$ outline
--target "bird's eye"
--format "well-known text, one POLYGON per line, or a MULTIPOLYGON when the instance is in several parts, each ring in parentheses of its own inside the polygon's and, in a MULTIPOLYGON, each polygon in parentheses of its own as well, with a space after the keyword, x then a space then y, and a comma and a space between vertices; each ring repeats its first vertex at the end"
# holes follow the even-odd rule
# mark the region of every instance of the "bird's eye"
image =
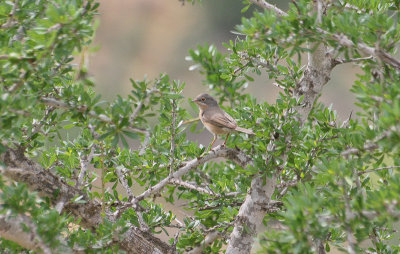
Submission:
POLYGON ((205 101, 205 98, 201 98, 202 101, 205 101))

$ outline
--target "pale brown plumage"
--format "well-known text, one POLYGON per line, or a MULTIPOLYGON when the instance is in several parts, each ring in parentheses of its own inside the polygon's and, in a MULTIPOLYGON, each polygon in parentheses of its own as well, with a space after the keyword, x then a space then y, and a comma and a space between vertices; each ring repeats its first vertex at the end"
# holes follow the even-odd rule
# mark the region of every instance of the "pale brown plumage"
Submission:
POLYGON ((226 138, 223 144, 225 145, 229 136, 231 132, 237 131, 245 133, 250 135, 254 135, 254 132, 251 130, 239 127, 234 119, 228 114, 220 108, 216 100, 211 96, 207 94, 201 94, 193 100, 200 108, 199 118, 207 129, 213 134, 214 138, 210 145, 211 148, 218 136, 216 135, 227 134, 226 138))

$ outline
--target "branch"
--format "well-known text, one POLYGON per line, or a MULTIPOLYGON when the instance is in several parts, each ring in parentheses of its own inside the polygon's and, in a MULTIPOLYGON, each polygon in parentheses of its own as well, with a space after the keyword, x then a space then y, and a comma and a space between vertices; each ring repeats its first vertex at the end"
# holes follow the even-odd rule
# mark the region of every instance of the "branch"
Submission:
POLYGON ((264 9, 266 9, 271 10, 275 12, 277 16, 287 16, 287 13, 276 7, 276 6, 269 3, 265 1, 261 0, 250 0, 251 3, 255 4, 260 7, 264 9))
MULTIPOLYGON (((239 210, 235 226, 231 234, 227 248, 226 254, 250 253, 252 248, 255 236, 262 222, 272 195, 276 191, 277 180, 282 168, 278 167, 270 169, 272 176, 266 178, 260 175, 253 178, 250 189, 243 204, 239 210)), ((308 63, 301 79, 296 85, 293 94, 296 99, 302 98, 302 103, 293 109, 298 113, 300 125, 304 125, 310 113, 317 98, 319 97, 323 87, 328 82, 333 66, 330 54, 327 54, 327 46, 314 42, 308 48, 316 50, 308 52, 308 63)), ((249 0, 252 2, 258 4, 264 8, 271 9, 275 11, 279 17, 286 14, 275 7, 263 1, 249 0)), ((321 19, 322 13, 321 2, 316 3, 317 18, 318 23, 321 19)), ((283 166, 287 158, 287 152, 283 152, 280 157, 283 166)), ((273 159, 271 157, 267 160, 273 159)))
POLYGON ((27 71, 22 70, 20 75, 19 76, 19 81, 15 83, 11 86, 9 87, 8 91, 11 93, 15 92, 17 90, 24 84, 24 80, 26 77, 28 73, 27 71))
POLYGON ((317 32, 321 34, 327 35, 328 37, 337 42, 341 45, 349 48, 353 48, 357 49, 366 55, 375 57, 379 59, 383 62, 399 70, 400 68, 400 61, 396 59, 388 53, 379 48, 377 48, 371 47, 362 42, 359 42, 355 45, 346 35, 342 34, 332 34, 320 28, 317 28, 317 32))
POLYGON ((135 119, 136 119, 140 112, 140 111, 148 99, 151 94, 155 92, 159 92, 159 90, 155 88, 150 89, 152 90, 146 91, 145 97, 139 102, 134 111, 130 117, 129 123, 133 123, 135 119))
POLYGON ((195 118, 187 120, 181 122, 178 126, 179 128, 181 125, 188 124, 189 124, 193 122, 199 121, 201 119, 198 117, 195 118))
POLYGON ((62 26, 62 24, 60 23, 58 23, 54 25, 47 29, 47 33, 49 33, 55 30, 59 30, 62 26))
POLYGON ((211 196, 215 196, 218 194, 216 194, 212 191, 207 189, 200 186, 198 186, 194 184, 186 182, 183 181, 178 179, 173 178, 171 179, 170 179, 169 183, 173 184, 177 186, 181 186, 186 188, 189 189, 197 191, 211 196))
POLYGON ((58 108, 65 109, 75 109, 79 112, 83 113, 87 113, 88 115, 93 117, 106 123, 112 123, 112 119, 111 119, 107 116, 102 114, 98 115, 93 111, 88 111, 88 110, 87 106, 78 106, 80 105, 75 106, 70 104, 53 98, 41 97, 41 100, 44 104, 58 108))
POLYGON ((18 4, 19 0, 15 0, 14 3, 13 7, 9 15, 9 17, 7 21, 7 22, 0 26, 0 29, 4 29, 9 28, 15 25, 17 23, 14 20, 14 18, 16 11, 18 7, 18 4))
POLYGON ((207 235, 204 240, 200 243, 201 244, 190 251, 185 254, 199 254, 203 253, 203 250, 210 245, 218 238, 220 237, 220 232, 216 230, 207 235))
POLYGON ((83 184, 83 180, 89 165, 89 164, 93 158, 94 154, 95 146, 94 144, 90 146, 90 150, 89 155, 80 156, 80 162, 81 168, 80 173, 78 177, 77 184, 76 186, 79 187, 83 184))
MULTIPOLYGON (((5 239, 12 241, 25 248, 31 250, 37 251, 41 251, 46 254, 50 254, 52 253, 49 247, 44 244, 40 236, 38 235, 35 224, 31 221, 29 217, 22 215, 14 216, 9 216, 1 214, 0 217, 0 236, 5 239), (27 231, 22 225, 26 226, 31 230, 27 231)), ((69 253, 72 251, 66 249, 64 253, 69 253)))
POLYGON ((156 194, 160 192, 173 178, 178 179, 190 171, 195 169, 206 162, 216 158, 226 158, 231 160, 243 167, 252 162, 251 158, 246 155, 246 154, 239 150, 228 148, 222 146, 218 146, 207 154, 205 156, 194 159, 183 164, 186 164, 181 167, 176 171, 165 178, 155 185, 151 187, 141 194, 135 198, 134 204, 146 198, 156 194))
POLYGON ((120 181, 126 192, 128 196, 129 200, 133 200, 135 198, 133 193, 130 187, 129 186, 127 181, 123 175, 121 171, 121 167, 117 166, 115 170, 116 173, 120 181))
POLYGON ((388 167, 383 167, 367 170, 363 171, 359 171, 358 174, 359 176, 364 174, 371 173, 383 170, 398 168, 400 168, 400 166, 386 166, 388 167))
POLYGON ((140 156, 144 154, 148 145, 150 142, 150 137, 151 139, 150 132, 148 131, 146 131, 145 136, 140 148, 139 153, 140 156))
MULTIPOLYGON (((135 199, 135 197, 131 189, 128 184, 127 180, 126 179, 123 175, 121 171, 121 167, 119 166, 117 166, 115 170, 120 181, 128 196, 129 201, 131 201, 135 199)), ((142 212, 135 208, 138 219, 139 225, 141 230, 148 231, 149 229, 143 218, 142 212)), ((120 209, 120 212, 125 209, 120 209)), ((137 208, 139 207, 134 207, 137 208)))
MULTIPOLYGON (((86 193, 77 188, 66 183, 60 178, 50 171, 43 168, 35 162, 25 157, 22 150, 7 148, 6 151, 0 154, 0 161, 4 163, 7 167, 0 167, 0 174, 15 181, 24 182, 33 191, 38 192, 40 196, 48 197, 52 201, 53 205, 57 205, 57 201, 63 198, 68 200, 64 207, 64 211, 80 219, 81 225, 89 229, 95 230, 103 221, 104 217, 111 222, 115 222, 118 218, 114 209, 106 209, 105 214, 102 213, 101 204, 95 200, 90 200, 86 193), (71 201, 78 197, 81 197, 80 202, 76 203, 71 201)), ((131 226, 122 236, 114 241, 113 244, 118 244, 121 249, 129 253, 137 254, 148 253, 175 253, 170 246, 150 233, 131 226)), ((115 209, 119 210, 121 207, 117 205, 115 209)))
POLYGON ((230 197, 239 195, 242 192, 230 192, 223 195, 216 193, 211 190, 205 188, 192 183, 186 182, 179 179, 172 178, 174 179, 170 179, 170 183, 174 185, 183 187, 188 189, 197 191, 208 195, 213 196, 217 198, 224 197, 230 197))
MULTIPOLYGON (((356 252, 356 240, 352 229, 351 228, 350 223, 350 219, 346 216, 345 217, 345 224, 347 235, 348 248, 348 252, 351 254, 355 254, 356 252)), ((345 211, 346 215, 352 214, 351 213, 350 200, 350 198, 347 192, 346 184, 344 179, 342 179, 342 186, 344 194, 345 207, 345 211)))
POLYGON ((360 62, 373 59, 373 56, 366 56, 368 57, 352 58, 347 59, 341 58, 337 58, 332 61, 334 61, 334 65, 342 64, 346 63, 355 62, 360 62))
MULTIPOLYGON (((400 69, 400 61, 395 58, 388 53, 378 48, 371 47, 362 42, 358 42, 356 46, 346 35, 340 34, 331 34, 327 31, 326 31, 321 28, 317 28, 317 32, 321 34, 328 35, 332 39, 339 43, 341 45, 350 48, 356 48, 365 54, 371 56, 378 58, 383 62, 397 69, 400 69)), ((277 16, 287 16, 287 13, 281 10, 275 6, 265 1, 261 0, 250 0, 250 2, 255 4, 265 9, 273 10, 277 16)), ((362 59, 365 60, 367 59, 362 59)))
MULTIPOLYGON (((384 132, 379 136, 372 141, 370 141, 363 146, 363 151, 371 151, 375 150, 379 148, 379 145, 376 143, 378 142, 385 138, 387 138, 391 133, 392 128, 384 132)), ((362 151, 361 150, 357 148, 348 148, 348 149, 342 152, 341 151, 341 155, 347 158, 351 155, 358 154, 362 151)))
POLYGON ((172 118, 171 122, 170 131, 171 135, 170 140, 171 143, 170 148, 170 166, 169 164, 170 169, 170 173, 171 175, 173 171, 175 166, 175 152, 176 148, 175 141, 176 121, 176 102, 174 98, 172 101, 172 107, 171 118, 172 118))
POLYGON ((325 239, 315 239, 315 244, 317 251, 318 254, 326 254, 325 247, 325 243, 329 240, 331 236, 331 232, 330 231, 325 239))
MULTIPOLYGON (((88 115, 101 121, 110 124, 114 124, 111 118, 103 114, 98 115, 97 113, 93 111, 89 111, 87 106, 83 105, 81 106, 77 105, 75 106, 53 98, 41 97, 41 100, 44 104, 58 108, 67 109, 74 109, 82 113, 87 113, 88 115)), ((147 135, 149 133, 147 130, 135 127, 130 126, 129 129, 135 132, 147 135)))

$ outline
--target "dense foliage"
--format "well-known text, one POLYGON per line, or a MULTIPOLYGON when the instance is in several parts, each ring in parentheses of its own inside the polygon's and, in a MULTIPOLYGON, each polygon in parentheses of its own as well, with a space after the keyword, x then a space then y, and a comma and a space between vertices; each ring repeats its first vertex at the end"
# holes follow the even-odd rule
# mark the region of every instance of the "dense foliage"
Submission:
MULTIPOLYGON (((94 253, 131 252, 119 243, 129 229, 136 228, 156 236, 164 231, 180 253, 203 245, 205 254, 223 252, 234 226, 240 224, 239 212, 254 178, 260 176, 265 180, 276 174, 276 185, 264 211, 265 232, 260 235, 260 253, 324 253, 334 248, 348 253, 396 253, 400 251, 396 227, 400 212, 400 160, 400 79, 398 62, 393 57, 399 45, 399 1, 319 1, 303 0, 290 2, 288 12, 282 14, 271 8, 260 8, 236 27, 238 38, 224 44, 229 53, 224 55, 211 45, 204 45, 190 51, 190 59, 204 77, 204 83, 242 127, 252 129, 256 134, 253 138, 239 133, 232 135, 226 145, 249 156, 253 162, 245 165, 228 159, 219 162, 204 158, 205 148, 187 139, 187 131, 194 130, 197 123, 185 124, 192 117, 182 105, 187 99, 182 94, 184 84, 163 74, 151 81, 132 81, 132 92, 126 96, 119 96, 112 102, 102 101, 93 88, 93 83, 87 76, 84 61, 74 68, 72 61, 89 52, 98 4, 92 0, 61 0, 47 1, 16 0, 0 2, 0 158, 4 176, 0 176, 1 220, 10 221, 14 218, 23 218, 22 229, 35 233, 40 244, 31 251, 49 250, 94 253), (310 92, 300 90, 312 54, 321 44, 327 47, 332 67, 346 62, 357 64, 362 72, 353 86, 360 112, 343 123, 338 121, 335 110, 317 102, 305 106, 303 94, 310 92), (46 195, 44 189, 6 173, 6 169, 18 167, 10 156, 10 151, 24 155, 24 160, 35 161, 45 170, 81 194, 61 201, 56 191, 54 196, 46 195), (245 87, 254 82, 254 76, 266 73, 282 90, 274 104, 268 104, 245 93, 245 87), (94 226, 74 208, 85 206, 91 200, 99 201, 102 221, 94 226), (174 215, 152 198, 159 197, 173 204, 183 200, 189 215, 182 221, 176 220, 174 215), (199 163, 177 179, 171 176, 194 161, 199 163), (298 107, 309 107, 310 111, 302 122, 298 107), (214 231, 218 236, 208 245, 201 242, 214 231), (129 144, 132 139, 141 141, 139 149, 132 149, 129 144), (136 185, 148 191, 138 195, 133 194, 136 185), (165 179, 167 183, 156 191, 151 188, 165 179), (171 228, 179 231, 179 235, 172 234, 171 228)), ((25 250, 17 243, 1 237, 0 251, 13 253, 25 250)), ((245 10, 252 2, 262 6, 263 1, 245 1, 245 10)))

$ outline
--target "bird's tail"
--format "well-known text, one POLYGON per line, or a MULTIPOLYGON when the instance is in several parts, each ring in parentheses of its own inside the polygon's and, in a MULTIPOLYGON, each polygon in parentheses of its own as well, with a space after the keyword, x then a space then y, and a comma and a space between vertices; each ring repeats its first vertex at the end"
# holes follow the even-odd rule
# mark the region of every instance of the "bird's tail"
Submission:
POLYGON ((241 132, 251 135, 255 135, 255 134, 252 130, 239 127, 235 127, 237 128, 234 130, 241 132))

